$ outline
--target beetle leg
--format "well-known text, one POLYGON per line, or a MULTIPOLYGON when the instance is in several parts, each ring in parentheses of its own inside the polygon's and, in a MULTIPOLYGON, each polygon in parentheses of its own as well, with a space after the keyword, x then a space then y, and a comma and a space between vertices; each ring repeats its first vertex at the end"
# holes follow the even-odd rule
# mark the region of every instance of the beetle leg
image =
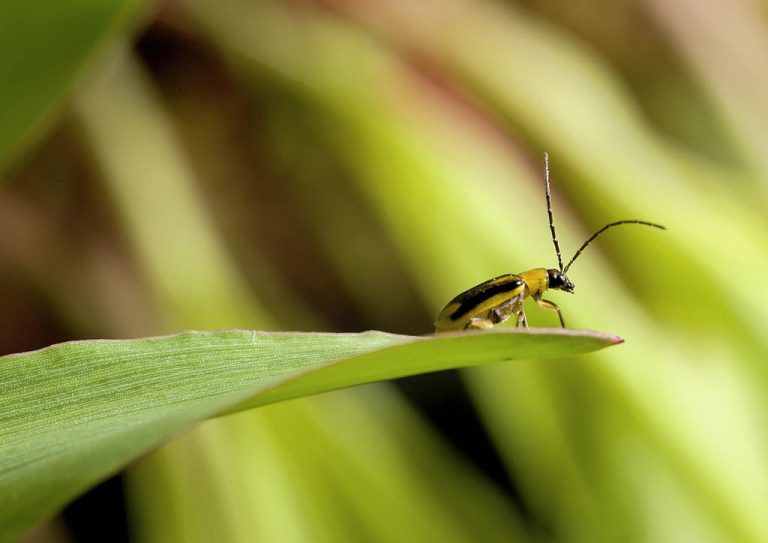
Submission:
POLYGON ((493 327, 494 323, 491 319, 486 318, 482 317, 474 317, 470 319, 464 329, 489 329, 493 327))
POLYGON ((518 295, 498 306, 497 306, 490 310, 488 318, 495 324, 505 321, 513 315, 518 315, 522 307, 522 298, 518 295))
POLYGON ((528 329, 528 325, 526 317, 522 308, 522 306, 517 314, 517 322, 516 327, 520 328, 521 323, 525 329, 528 329))
POLYGON ((543 308, 556 311, 558 315, 560 322, 562 328, 565 328, 565 324, 561 312, 559 308, 555 303, 545 299, 537 298, 535 300, 538 305, 543 308))

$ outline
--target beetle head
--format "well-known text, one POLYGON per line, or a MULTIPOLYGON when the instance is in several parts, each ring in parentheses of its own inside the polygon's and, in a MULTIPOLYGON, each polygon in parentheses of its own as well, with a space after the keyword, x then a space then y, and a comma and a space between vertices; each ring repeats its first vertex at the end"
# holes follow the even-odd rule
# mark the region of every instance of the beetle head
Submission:
POLYGON ((556 269, 547 269, 548 277, 548 288, 560 290, 570 293, 574 293, 574 289, 575 287, 564 273, 556 269))

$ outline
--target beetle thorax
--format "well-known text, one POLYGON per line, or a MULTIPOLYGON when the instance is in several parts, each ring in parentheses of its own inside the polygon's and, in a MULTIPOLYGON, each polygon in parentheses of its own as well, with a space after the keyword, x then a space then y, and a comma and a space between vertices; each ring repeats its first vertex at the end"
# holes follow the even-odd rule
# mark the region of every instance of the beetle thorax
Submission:
POLYGON ((535 269, 520 273, 520 276, 526 284, 526 297, 531 296, 536 297, 540 295, 549 288, 548 270, 544 268, 533 268, 535 269))

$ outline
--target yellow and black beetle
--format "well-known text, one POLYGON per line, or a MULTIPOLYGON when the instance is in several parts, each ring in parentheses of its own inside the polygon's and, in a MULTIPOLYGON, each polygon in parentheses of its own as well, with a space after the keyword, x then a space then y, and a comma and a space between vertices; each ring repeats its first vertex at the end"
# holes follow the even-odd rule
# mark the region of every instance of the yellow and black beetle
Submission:
POLYGON ((559 307, 554 303, 541 297, 547 289, 559 290, 574 293, 574 284, 566 277, 566 272, 586 247, 598 236, 609 228, 623 224, 636 224, 666 229, 664 226, 640 220, 624 220, 610 223, 601 228, 584 242, 567 265, 563 266, 558 240, 556 236, 551 205, 548 155, 544 153, 545 175, 545 191, 550 230, 560 269, 537 268, 517 274, 505 274, 486 281, 458 295, 449 302, 440 313, 435 322, 437 332, 471 329, 487 329, 516 315, 516 326, 528 327, 523 307, 524 300, 530 297, 540 306, 557 312, 561 326, 566 327, 559 307))

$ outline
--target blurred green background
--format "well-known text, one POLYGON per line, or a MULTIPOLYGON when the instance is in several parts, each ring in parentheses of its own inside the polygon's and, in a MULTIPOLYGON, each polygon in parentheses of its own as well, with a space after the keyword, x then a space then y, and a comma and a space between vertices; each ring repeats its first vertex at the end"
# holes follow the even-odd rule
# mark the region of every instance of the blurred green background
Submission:
MULTIPOLYGON (((433 316, 458 292, 496 275, 555 265, 543 199, 542 154, 550 152, 555 217, 565 259, 604 222, 637 218, 665 224, 668 232, 626 226, 600 238, 569 272, 577 294, 552 293, 570 326, 617 333, 627 344, 593 356, 500 365, 357 388, 217 419, 184 434, 92 491, 28 535, 26 541, 356 541, 768 542, 768 306, 762 282, 768 267, 768 5, 744 0, 525 1, 409 0, 75 0, 68 2, 5 0, 0 12, 0 355, 74 338, 137 337, 190 329, 233 328, 430 333, 433 316)), ((556 316, 532 306, 527 313, 533 326, 555 326, 556 316)))

